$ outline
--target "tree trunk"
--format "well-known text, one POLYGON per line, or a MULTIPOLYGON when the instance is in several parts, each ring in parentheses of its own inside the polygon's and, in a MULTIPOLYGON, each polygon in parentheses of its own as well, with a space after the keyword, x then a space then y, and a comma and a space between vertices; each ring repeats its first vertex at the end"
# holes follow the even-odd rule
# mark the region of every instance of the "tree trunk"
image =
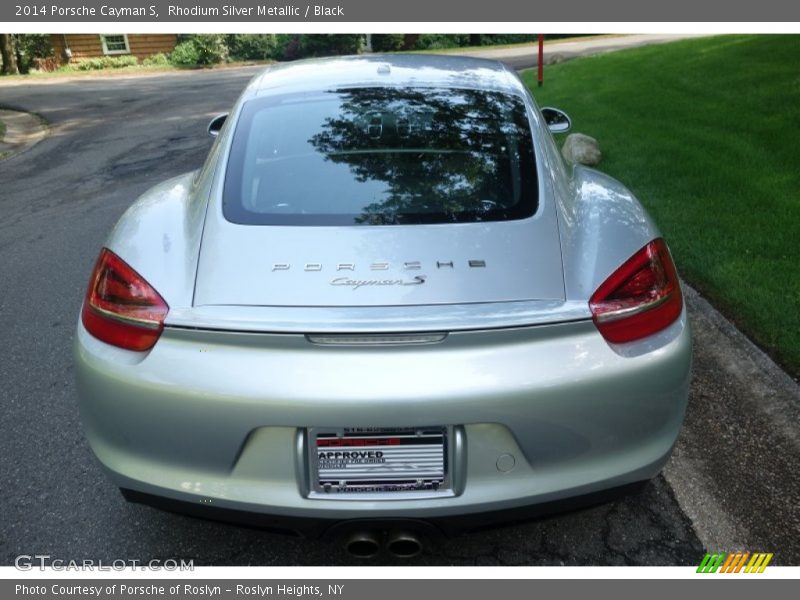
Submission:
POLYGON ((2 57, 2 72, 5 74, 18 74, 18 70, 13 41, 11 34, 0 34, 0 54, 2 57))
POLYGON ((419 34, 404 34, 404 41, 403 50, 409 50, 414 49, 415 44, 419 37, 419 34))

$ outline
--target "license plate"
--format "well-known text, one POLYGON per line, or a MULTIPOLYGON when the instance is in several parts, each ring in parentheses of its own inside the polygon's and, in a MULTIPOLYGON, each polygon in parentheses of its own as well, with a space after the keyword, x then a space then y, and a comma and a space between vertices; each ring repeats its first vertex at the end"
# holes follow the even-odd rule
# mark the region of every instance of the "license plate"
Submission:
POLYGON ((449 427, 427 427, 423 428, 383 429, 377 428, 309 429, 311 480, 311 495, 316 497, 377 496, 413 495, 423 497, 450 493, 448 473, 448 449, 449 427))

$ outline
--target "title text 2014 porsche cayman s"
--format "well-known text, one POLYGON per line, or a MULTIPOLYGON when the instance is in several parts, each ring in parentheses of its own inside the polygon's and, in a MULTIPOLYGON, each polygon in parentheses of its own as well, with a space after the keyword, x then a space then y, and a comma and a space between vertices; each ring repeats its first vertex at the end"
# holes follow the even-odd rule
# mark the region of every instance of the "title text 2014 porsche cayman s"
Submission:
POLYGON ((130 207, 108 239, 91 276, 77 332, 76 355, 81 414, 91 446, 115 483, 132 499, 215 515, 239 515, 264 524, 400 523, 409 527, 460 520, 468 525, 505 509, 544 506, 646 480, 660 472, 679 433, 687 400, 691 355, 689 330, 678 279, 666 244, 641 205, 622 184, 594 170, 564 163, 551 134, 569 127, 567 116, 554 109, 539 109, 518 76, 497 62, 456 57, 372 56, 308 61, 270 67, 250 83, 226 119, 216 118, 209 127, 216 138, 203 169, 158 184, 130 207))

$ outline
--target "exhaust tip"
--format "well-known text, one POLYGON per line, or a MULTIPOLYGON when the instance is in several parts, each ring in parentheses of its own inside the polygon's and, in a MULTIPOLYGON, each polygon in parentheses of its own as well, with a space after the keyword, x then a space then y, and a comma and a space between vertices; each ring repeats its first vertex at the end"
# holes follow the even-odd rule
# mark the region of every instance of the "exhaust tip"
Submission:
POLYGON ((390 535, 386 546, 387 550, 394 556, 400 558, 411 558, 420 554, 423 549, 423 545, 420 539, 414 534, 406 532, 397 532, 390 535))
POLYGON ((352 556, 363 559, 375 557, 380 550, 380 544, 375 534, 368 532, 357 532, 350 536, 347 540, 345 544, 346 551, 352 556))

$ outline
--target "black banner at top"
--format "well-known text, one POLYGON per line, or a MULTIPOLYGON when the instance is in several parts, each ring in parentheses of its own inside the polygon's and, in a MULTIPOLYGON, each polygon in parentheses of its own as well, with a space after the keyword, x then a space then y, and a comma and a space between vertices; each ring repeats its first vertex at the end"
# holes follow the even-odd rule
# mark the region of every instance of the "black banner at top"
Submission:
POLYGON ((111 22, 226 22, 230 23, 279 22, 546 22, 800 22, 800 3, 783 0, 670 0, 563 0, 558 2, 507 0, 404 0, 393 2, 374 0, 350 0, 302 2, 257 0, 86 0, 13 0, 0 3, 0 23, 111 22))

